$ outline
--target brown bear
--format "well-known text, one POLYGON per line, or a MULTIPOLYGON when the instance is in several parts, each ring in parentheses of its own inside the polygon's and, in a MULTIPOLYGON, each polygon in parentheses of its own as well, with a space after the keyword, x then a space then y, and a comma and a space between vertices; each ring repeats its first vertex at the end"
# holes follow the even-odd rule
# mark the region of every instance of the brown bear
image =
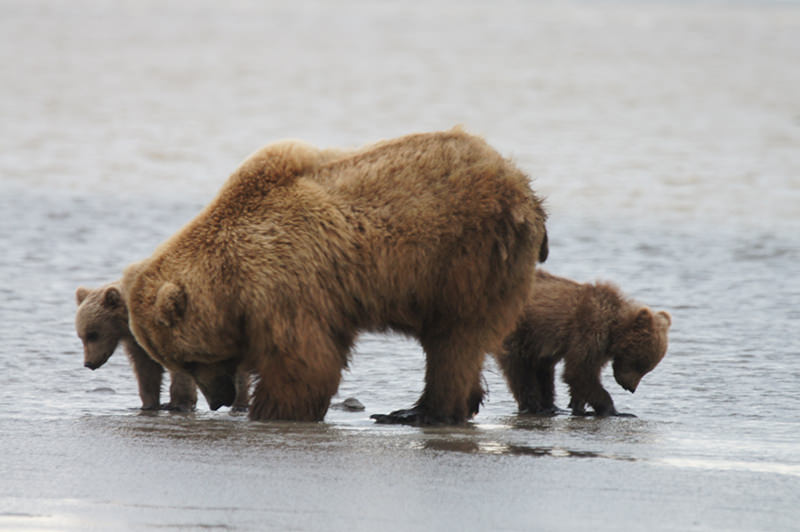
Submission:
POLYGON ((481 372, 484 354, 510 333, 527 298, 536 262, 547 257, 545 212, 523 173, 476 136, 457 130, 412 135, 345 152, 320 150, 299 142, 280 142, 257 151, 234 172, 208 206, 146 259, 127 268, 121 286, 129 306, 131 330, 143 348, 169 369, 190 371, 213 409, 232 402, 235 389, 232 378, 238 366, 258 375, 250 409, 251 420, 323 420, 358 332, 394 330, 418 338, 426 354, 425 389, 414 407, 378 417, 378 421, 419 424, 462 422, 476 413, 482 400, 481 372))
POLYGON ((569 406, 574 415, 584 415, 587 402, 598 416, 625 415, 617 412, 612 399, 601 383, 601 369, 612 360, 615 379, 624 389, 634 392, 643 376, 655 368, 666 354, 671 316, 665 311, 653 312, 649 308, 627 298, 612 283, 583 284, 537 269, 530 300, 524 309, 516 330, 505 339, 503 351, 495 356, 521 412, 551 414, 558 412, 554 402, 554 367, 562 358, 565 362, 563 377, 572 397, 569 406))
MULTIPOLYGON (((78 306, 75 323, 77 333, 84 346, 84 366, 92 370, 99 368, 106 362, 116 349, 118 344, 122 343, 136 376, 143 410, 163 409, 181 411, 192 411, 196 403, 196 387, 193 379, 188 373, 181 371, 170 371, 170 402, 160 405, 160 396, 163 367, 149 356, 135 340, 128 327, 128 313, 119 289, 119 282, 115 282, 93 290, 80 286, 76 291, 76 299, 78 306)), ((249 377, 244 374, 237 377, 237 398, 233 405, 236 410, 247 409, 249 377)))

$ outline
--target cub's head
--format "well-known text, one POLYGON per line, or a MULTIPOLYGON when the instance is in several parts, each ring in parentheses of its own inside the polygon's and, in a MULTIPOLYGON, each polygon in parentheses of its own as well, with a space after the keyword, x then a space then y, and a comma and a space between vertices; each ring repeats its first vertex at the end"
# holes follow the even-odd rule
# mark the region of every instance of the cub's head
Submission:
POLYGON ((633 393, 637 388, 642 377, 654 369, 666 354, 668 343, 668 330, 671 324, 671 316, 665 310, 654 313, 646 306, 636 311, 628 323, 622 325, 612 339, 610 351, 615 380, 625 389, 633 393))
POLYGON ((76 301, 78 305, 75 322, 76 331, 83 344, 84 350, 84 366, 93 370, 102 366, 113 353, 122 338, 130 335, 127 323, 128 314, 117 283, 113 283, 100 288, 90 289, 80 286, 76 291, 76 301))

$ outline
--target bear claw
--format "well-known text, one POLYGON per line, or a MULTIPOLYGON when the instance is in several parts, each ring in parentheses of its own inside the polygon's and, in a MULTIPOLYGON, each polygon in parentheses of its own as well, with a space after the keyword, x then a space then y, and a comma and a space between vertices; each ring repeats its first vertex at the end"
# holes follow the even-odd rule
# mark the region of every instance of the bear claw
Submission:
POLYGON ((542 408, 525 408, 521 409, 518 413, 524 415, 540 416, 545 417, 550 417, 570 413, 570 411, 566 410, 553 406, 554 407, 542 408))
POLYGON ((195 408, 194 405, 186 404, 178 404, 170 402, 160 405, 160 409, 162 410, 174 412, 181 412, 185 413, 194 411, 195 408))
POLYGON ((400 424, 416 426, 446 424, 451 424, 452 422, 436 417, 430 415, 424 408, 416 407, 413 408, 396 410, 388 414, 374 414, 369 417, 379 424, 400 424))

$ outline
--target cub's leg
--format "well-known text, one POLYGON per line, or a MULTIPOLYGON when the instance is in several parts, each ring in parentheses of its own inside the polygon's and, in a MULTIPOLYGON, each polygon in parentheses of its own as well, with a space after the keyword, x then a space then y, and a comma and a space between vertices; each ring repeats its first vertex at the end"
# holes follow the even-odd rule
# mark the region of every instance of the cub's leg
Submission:
POLYGON ((236 396, 233 404, 231 408, 234 412, 248 412, 249 402, 250 376, 249 372, 240 369, 236 374, 235 380, 236 396))
POLYGON ((568 353, 565 359, 565 365, 563 377, 564 381, 569 387, 571 399, 569 406, 572 411, 573 415, 588 415, 584 407, 587 403, 593 407, 595 416, 616 416, 635 417, 630 414, 625 414, 617 412, 612 398, 602 385, 601 380, 601 373, 602 365, 587 363, 586 358, 570 357, 568 353))
POLYGON ((555 361, 551 359, 544 359, 537 362, 535 368, 535 381, 538 386, 538 390, 539 410, 531 413, 550 415, 557 414, 559 409, 555 406, 555 389, 554 385, 555 373, 555 361))
POLYGON ((183 412, 189 412, 195 409, 197 398, 197 393, 194 379, 188 373, 181 371, 170 371, 170 402, 161 406, 162 409, 183 412))
POLYGON ((533 361, 535 354, 521 351, 517 346, 512 346, 510 350, 495 357, 503 373, 510 390, 517 403, 520 413, 530 413, 537 414, 542 413, 545 408, 542 394, 541 383, 543 377, 538 370, 537 365, 533 361))
POLYGON ((159 363, 155 361, 134 341, 124 342, 125 349, 137 380, 138 388, 143 410, 157 410, 160 406, 160 392, 162 380, 163 368, 159 363))

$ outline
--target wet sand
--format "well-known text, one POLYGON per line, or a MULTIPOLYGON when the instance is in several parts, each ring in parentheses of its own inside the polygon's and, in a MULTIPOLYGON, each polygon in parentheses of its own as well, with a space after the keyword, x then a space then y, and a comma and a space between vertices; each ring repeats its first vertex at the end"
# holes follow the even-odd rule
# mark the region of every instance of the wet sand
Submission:
POLYGON ((421 530, 461 528, 471 530, 613 530, 641 526, 648 530, 791 530, 795 523, 796 486, 800 470, 778 471, 735 463, 728 467, 718 461, 675 457, 681 443, 664 424, 645 420, 543 419, 508 418, 503 425, 480 424, 465 428, 417 429, 373 426, 368 422, 328 422, 323 424, 251 423, 223 416, 130 415, 86 416, 69 422, 60 420, 42 425, 23 421, 5 423, 2 444, 7 465, 4 483, 16 486, 13 494, 4 494, 0 525, 7 529, 97 530, 148 529, 250 530, 421 530))

